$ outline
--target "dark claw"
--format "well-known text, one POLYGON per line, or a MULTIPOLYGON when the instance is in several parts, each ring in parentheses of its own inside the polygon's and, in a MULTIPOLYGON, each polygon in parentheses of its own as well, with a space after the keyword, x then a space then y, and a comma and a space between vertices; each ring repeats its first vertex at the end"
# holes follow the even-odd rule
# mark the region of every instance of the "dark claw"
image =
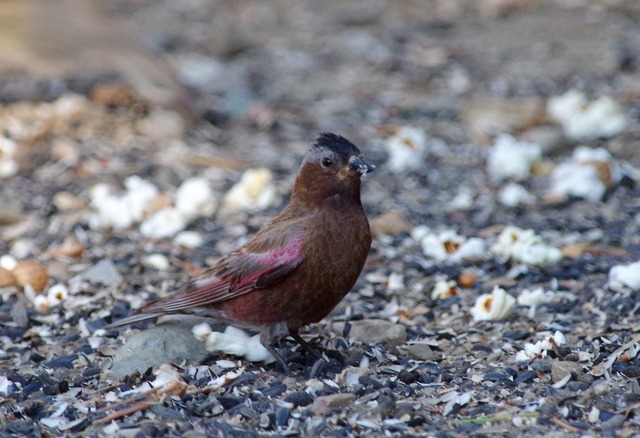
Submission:
POLYGON ((313 356, 316 360, 320 360, 321 359, 326 361, 323 356, 310 346, 310 344, 305 341, 298 333, 293 333, 289 335, 301 346, 302 346, 305 351, 313 356))
POLYGON ((273 356, 276 361, 276 362, 285 374, 290 374, 291 371, 284 359, 276 349, 271 345, 265 345, 265 347, 269 353, 273 356))

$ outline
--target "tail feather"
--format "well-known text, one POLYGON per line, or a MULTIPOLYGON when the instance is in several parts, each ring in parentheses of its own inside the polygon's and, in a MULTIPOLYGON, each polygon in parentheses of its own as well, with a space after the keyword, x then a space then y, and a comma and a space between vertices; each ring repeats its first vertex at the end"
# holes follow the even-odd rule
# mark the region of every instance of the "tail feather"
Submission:
POLYGON ((139 322, 158 317, 163 314, 157 313, 143 313, 141 314, 134 314, 114 322, 106 326, 105 325, 105 329, 112 329, 139 322))

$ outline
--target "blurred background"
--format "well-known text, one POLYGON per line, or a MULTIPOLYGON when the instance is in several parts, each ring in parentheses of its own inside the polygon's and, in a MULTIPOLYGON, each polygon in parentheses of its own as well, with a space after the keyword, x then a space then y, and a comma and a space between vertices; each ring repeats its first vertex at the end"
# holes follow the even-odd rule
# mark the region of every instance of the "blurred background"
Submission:
MULTIPOLYGON (((256 141, 255 133, 273 132, 289 141, 308 137, 318 130, 333 130, 371 138, 371 130, 401 120, 419 123, 447 141, 466 142, 488 133, 485 125, 502 124, 493 131, 525 128, 531 120, 478 121, 476 108, 487 104, 485 96, 503 99, 545 97, 575 86, 592 94, 609 93, 625 101, 636 100, 639 88, 638 59, 640 48, 640 5, 634 0, 513 0, 345 1, 341 2, 276 0, 272 2, 196 0, 185 2, 133 0, 100 1, 96 0, 1 0, 0 9, 0 102, 54 100, 66 92, 95 93, 95 87, 117 79, 133 87, 134 97, 184 112, 223 131, 212 133, 214 142, 226 143, 241 124, 245 133, 236 142, 256 141)), ((515 107, 506 111, 508 120, 522 109, 515 107)), ((531 101, 521 110, 531 112, 531 101)))
MULTIPOLYGON (((0 121, 5 133, 1 168, 8 223, 19 213, 46 205, 61 190, 86 199, 86 185, 98 180, 120 184, 129 174, 152 175, 163 188, 175 187, 189 175, 214 168, 231 172, 211 177, 215 190, 225 191, 247 167, 269 167, 287 187, 309 140, 320 130, 341 133, 360 145, 379 167, 387 170, 397 151, 386 141, 405 125, 418 129, 429 155, 411 149, 390 174, 384 171, 372 181, 364 196, 382 210, 399 207, 419 223, 428 214, 423 205, 434 202, 434 192, 411 193, 414 187, 444 188, 443 206, 453 195, 450 181, 440 179, 447 165, 465 165, 472 171, 484 172, 483 145, 491 146, 498 135, 509 134, 540 146, 550 160, 570 153, 576 145, 603 146, 619 159, 638 164, 640 98, 640 3, 634 0, 422 0, 395 2, 382 0, 316 1, 252 1, 196 0, 181 2, 154 0, 1 0, 0 7, 0 121), (604 95, 609 99, 601 115, 624 127, 584 134, 568 134, 559 116, 548 113, 548 99, 575 90, 578 112, 604 95), (44 194, 34 178, 50 182, 44 194), (30 190, 43 196, 12 196, 30 190), (418 168, 404 167, 409 160, 419 164, 418 168), (376 197, 391 190, 393 196, 376 197)), ((602 123, 588 119, 584 126, 602 123)))

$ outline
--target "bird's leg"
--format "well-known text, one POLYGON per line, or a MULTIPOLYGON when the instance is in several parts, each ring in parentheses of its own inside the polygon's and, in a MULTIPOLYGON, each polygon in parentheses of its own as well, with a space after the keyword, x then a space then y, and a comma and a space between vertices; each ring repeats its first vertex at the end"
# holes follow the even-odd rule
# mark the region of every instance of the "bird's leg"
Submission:
POLYGON ((271 344, 264 344, 264 346, 267 350, 274 358, 279 367, 280 367, 285 374, 289 374, 291 370, 290 369, 281 355, 271 344))
POLYGON ((296 330, 294 331, 290 331, 290 335, 305 351, 313 356, 317 360, 321 359, 325 360, 324 357, 313 348, 302 338, 296 330))
POLYGON ((288 374, 290 373, 290 369, 282 356, 274 347, 274 341, 279 339, 288 333, 288 330, 285 323, 278 323, 274 324, 264 325, 260 331, 260 342, 274 358, 284 373, 288 374))

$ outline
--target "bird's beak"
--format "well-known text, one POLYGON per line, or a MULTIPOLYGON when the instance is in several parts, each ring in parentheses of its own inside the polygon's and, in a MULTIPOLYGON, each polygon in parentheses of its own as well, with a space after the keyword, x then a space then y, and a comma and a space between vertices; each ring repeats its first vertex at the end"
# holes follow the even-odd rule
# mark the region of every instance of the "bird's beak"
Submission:
POLYGON ((369 173, 375 170, 376 166, 367 162, 360 157, 353 155, 349 160, 348 168, 350 173, 358 173, 362 175, 369 173))

